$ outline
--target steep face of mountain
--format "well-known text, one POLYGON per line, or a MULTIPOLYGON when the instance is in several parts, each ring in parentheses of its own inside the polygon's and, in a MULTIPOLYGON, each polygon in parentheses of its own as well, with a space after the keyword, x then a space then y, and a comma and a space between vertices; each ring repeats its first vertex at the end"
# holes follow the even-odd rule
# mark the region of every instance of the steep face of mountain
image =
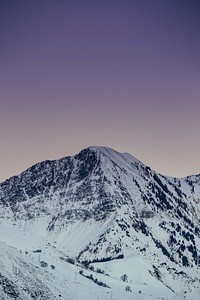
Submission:
MULTIPOLYGON (((2 218, 18 222, 35 223, 45 219, 43 226, 47 233, 63 234, 67 232, 65 239, 70 242, 74 239, 72 227, 79 226, 83 228, 96 228, 96 234, 90 234, 88 239, 80 244, 76 253, 77 260, 86 264, 93 262, 106 261, 118 258, 119 259, 135 254, 145 257, 161 269, 168 269, 169 276, 187 276, 180 273, 180 267, 197 268, 199 264, 199 208, 200 176, 193 176, 181 179, 171 178, 160 175, 127 153, 122 154, 106 147, 89 147, 73 157, 66 157, 56 161, 46 161, 35 165, 18 176, 13 177, 0 184, 0 213, 2 218)), ((188 281, 197 280, 189 276, 188 281)))
POLYGON ((186 178, 178 179, 174 179, 174 182, 179 185, 180 189, 186 194, 187 200, 190 203, 191 209, 193 212, 196 218, 200 223, 200 173, 199 175, 195 175, 184 177, 186 178))
MULTIPOLYGON (((37 217, 43 215, 55 213, 54 220, 65 218, 65 222, 80 219, 85 220, 91 217, 99 220, 104 218, 117 207, 128 202, 132 202, 131 197, 120 179, 121 174, 126 177, 127 169, 129 173, 133 172, 137 174, 137 171, 141 165, 138 161, 130 162, 122 156, 109 149, 101 148, 91 148, 82 151, 73 157, 67 157, 57 161, 47 161, 37 164, 18 176, 13 177, 0 185, 0 200, 1 205, 6 211, 6 215, 12 218, 19 218, 28 219, 37 217)), ((56 223, 52 219, 51 227, 56 223)))
MULTIPOLYGON (((104 219, 117 209, 125 205, 133 208, 139 205, 146 205, 154 211, 161 209, 169 211, 178 204, 182 208, 186 209, 187 204, 181 200, 184 195, 181 189, 175 184, 169 181, 164 177, 157 174, 137 160, 128 154, 120 154, 108 148, 95 147, 91 147, 82 151, 73 157, 68 157, 55 161, 46 161, 35 165, 18 176, 13 177, 0 185, 0 202, 1 206, 6 212, 7 217, 19 219, 28 219, 35 218, 45 215, 50 215, 54 214, 54 220, 65 218, 65 222, 79 219, 84 220, 91 218, 97 220, 104 219)), ((53 227, 56 221, 51 221, 53 227)), ((133 213, 137 214, 137 207, 133 213)))

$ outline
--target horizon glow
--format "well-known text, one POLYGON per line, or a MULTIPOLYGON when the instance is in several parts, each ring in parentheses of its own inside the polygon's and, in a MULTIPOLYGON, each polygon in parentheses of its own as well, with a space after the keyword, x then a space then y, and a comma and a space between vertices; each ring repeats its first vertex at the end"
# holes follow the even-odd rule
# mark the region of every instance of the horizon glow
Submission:
POLYGON ((0 7, 0 136, 1 141, 0 154, 0 181, 20 173, 35 163, 48 159, 54 159, 78 153, 81 149, 94 145, 106 146, 121 152, 128 152, 161 174, 177 177, 200 173, 200 141, 199 136, 200 120, 199 116, 200 106, 200 21, 199 17, 200 7, 199 1, 172 0, 166 1, 152 0, 136 1, 85 1, 46 0, 24 1, 1 0, 0 7))

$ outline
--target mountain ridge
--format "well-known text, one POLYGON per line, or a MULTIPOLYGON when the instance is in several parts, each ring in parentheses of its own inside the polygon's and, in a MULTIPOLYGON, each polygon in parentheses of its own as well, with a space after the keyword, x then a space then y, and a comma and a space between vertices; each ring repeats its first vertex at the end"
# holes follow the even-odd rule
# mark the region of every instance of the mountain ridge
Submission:
MULTIPOLYGON (((151 276, 158 276, 158 271, 164 274, 162 280, 163 284, 176 291, 176 287, 171 281, 172 276, 181 285, 186 283, 189 291, 193 281, 198 282, 196 275, 200 263, 199 254, 200 244, 199 215, 200 175, 180 179, 163 176, 157 173, 134 157, 126 153, 122 154, 107 147, 92 146, 82 150, 76 155, 62 158, 58 160, 48 160, 34 165, 17 176, 12 177, 0 184, 0 221, 15 225, 27 232, 35 233, 51 244, 55 244, 57 249, 70 256, 77 262, 86 266, 97 263, 99 264, 111 261, 119 261, 136 255, 152 266, 150 271, 151 276), (187 270, 187 277, 183 271, 187 270)), ((194 294, 199 292, 198 287, 192 288, 194 294)))

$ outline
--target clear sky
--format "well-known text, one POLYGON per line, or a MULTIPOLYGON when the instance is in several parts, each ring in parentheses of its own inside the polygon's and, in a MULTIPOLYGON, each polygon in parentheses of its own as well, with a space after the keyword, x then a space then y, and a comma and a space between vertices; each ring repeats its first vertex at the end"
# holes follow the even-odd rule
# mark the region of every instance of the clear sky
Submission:
POLYGON ((122 152, 128 152, 162 174, 180 177, 200 172, 200 13, 200 0, 109 0, 105 1, 50 0, 0 0, 0 181, 19 173, 36 162, 48 159, 55 159, 79 152, 82 148, 92 145, 108 146, 122 152))

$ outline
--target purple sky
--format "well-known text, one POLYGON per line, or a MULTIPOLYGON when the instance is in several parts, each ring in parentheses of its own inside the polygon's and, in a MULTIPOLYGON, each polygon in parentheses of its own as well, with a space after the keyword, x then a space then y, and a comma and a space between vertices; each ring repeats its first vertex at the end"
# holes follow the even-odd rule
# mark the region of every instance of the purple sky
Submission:
POLYGON ((200 122, 200 0, 135 0, 86 1, 66 0, 0 0, 0 177, 1 181, 22 171, 36 162, 48 159, 54 159, 79 152, 82 148, 92 145, 108 146, 122 152, 128 152, 161 173, 179 177, 200 172, 200 139, 199 134, 200 122))

